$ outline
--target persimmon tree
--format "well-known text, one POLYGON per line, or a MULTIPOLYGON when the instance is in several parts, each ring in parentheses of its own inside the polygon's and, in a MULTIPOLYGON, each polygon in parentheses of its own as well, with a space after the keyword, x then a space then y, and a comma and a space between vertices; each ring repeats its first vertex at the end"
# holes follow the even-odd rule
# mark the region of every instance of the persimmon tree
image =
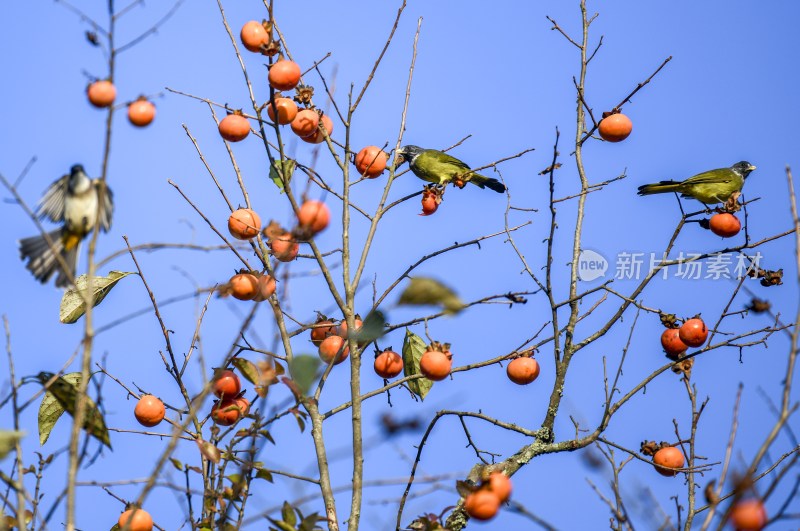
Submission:
MULTIPOLYGON (((236 97, 194 93, 192 80, 126 103, 137 106, 131 121, 139 128, 153 121, 151 100, 192 102, 192 113, 174 136, 194 152, 183 161, 194 181, 157 174, 172 204, 191 215, 192 236, 178 243, 121 236, 122 248, 101 257, 96 230, 88 237, 88 267, 62 299, 61 322, 83 327, 80 343, 48 358, 39 375, 19 375, 14 365, 21 353, 12 318, 4 318, 9 374, 0 406, 12 424, 2 431, 2 528, 84 528, 82 512, 110 498, 118 511, 106 527, 176 529, 366 529, 461 530, 480 520, 519 519, 511 525, 555 529, 558 515, 537 505, 537 492, 519 487, 543 460, 582 455, 609 478, 606 485, 591 484, 585 496, 609 510, 611 528, 724 528, 729 520, 756 527, 799 517, 793 507, 800 451, 791 422, 796 409, 794 382, 800 309, 790 318, 774 311, 755 291, 800 285, 800 225, 791 170, 785 170, 791 227, 770 222, 751 227, 752 193, 709 208, 681 197, 663 215, 677 220, 671 230, 652 236, 662 244, 646 272, 629 281, 585 276, 588 218, 599 203, 630 193, 624 161, 615 169, 594 170, 588 148, 606 149, 636 133, 635 108, 647 104, 647 88, 669 74, 670 57, 661 58, 609 102, 595 101, 589 76, 604 39, 592 32, 594 16, 581 0, 574 32, 550 17, 538 30, 554 30, 554 45, 575 52, 572 64, 548 75, 572 78, 575 105, 552 132, 552 144, 496 153, 475 150, 452 186, 425 186, 391 154, 415 141, 407 128, 424 24, 406 25, 406 1, 384 20, 388 36, 370 46, 375 58, 360 81, 343 80, 330 63, 344 60, 335 51, 302 61, 305 35, 284 34, 279 6, 267 0, 246 20, 232 20, 221 0, 216 5, 230 60, 240 72, 236 97), (706 422, 706 407, 721 391, 697 386, 692 373, 715 370, 709 360, 720 351, 730 364, 777 343, 783 383, 764 391, 763 414, 774 417, 767 430, 746 436, 760 441, 754 454, 738 454, 741 386, 725 428, 706 422), (723 283, 706 282, 718 302, 667 299, 653 286, 671 271, 721 259, 742 264, 741 274, 723 283), (114 328, 122 351, 138 341, 130 326, 144 314, 159 346, 135 357, 167 376, 147 382, 133 381, 94 340, 98 334, 114 328), (367 101, 388 97, 374 90, 375 78, 386 75, 403 82, 392 134, 362 129, 367 101), (484 191, 465 186, 474 172, 491 173, 508 187, 500 205, 454 221, 445 217, 464 198, 484 191), (654 384, 678 380, 682 395, 663 405, 657 417, 670 419, 653 435, 626 414, 654 384), (660 515, 636 506, 626 485, 637 473, 674 481, 672 498, 649 494, 660 515), (538 389, 543 399, 492 405, 492 388, 519 385, 538 389), (173 262, 196 286, 187 296, 173 296, 159 279, 173 262), (593 378, 601 403, 569 383, 592 363, 603 370, 593 378), (109 477, 136 447, 137 477, 109 477), (47 437, 63 423, 71 423, 67 445, 55 452, 47 437), (708 234, 704 248, 686 257, 680 242, 697 233, 708 234), (369 514, 368 491, 390 492, 378 516, 369 514), (455 458, 461 463, 444 475, 426 471, 426 463, 455 458), (632 349, 649 343, 649 364, 631 366, 632 349), (429 229, 422 236, 405 231, 420 210, 429 229), (516 192, 524 179, 535 181, 535 200, 516 192), (712 221, 719 214, 740 220, 741 231, 712 221), (773 251, 775 244, 795 239, 793 256, 773 251), (493 341, 464 340, 480 324, 493 341), (20 430, 37 423, 42 449, 20 430), (450 388, 446 401, 427 409, 441 387, 450 388), (442 440, 467 450, 454 458, 442 440), (196 134, 194 119, 214 125, 196 134), (110 323, 98 329, 97 316, 109 313, 110 323), (134 523, 148 510, 155 523, 134 523), (503 312, 525 315, 524 327, 503 312), (157 502, 166 497, 180 501, 164 508, 157 502), (92 503, 77 491, 90 488, 92 503), (111 302, 124 290, 125 304, 111 302)), ((123 45, 116 38, 118 26, 141 2, 119 7, 109 0, 105 25, 69 3, 58 2, 86 23, 89 42, 104 51, 108 81, 115 82, 126 51, 159 32, 176 31, 170 20, 183 3, 178 1, 123 45)), ((116 116, 127 106, 107 103, 99 177, 104 186, 115 187, 111 148, 116 116)), ((0 177, 19 208, 44 232, 19 182, 0 177)), ((463 158, 472 130, 428 147, 463 158)), ((172 216, 140 205, 150 216, 172 216)))

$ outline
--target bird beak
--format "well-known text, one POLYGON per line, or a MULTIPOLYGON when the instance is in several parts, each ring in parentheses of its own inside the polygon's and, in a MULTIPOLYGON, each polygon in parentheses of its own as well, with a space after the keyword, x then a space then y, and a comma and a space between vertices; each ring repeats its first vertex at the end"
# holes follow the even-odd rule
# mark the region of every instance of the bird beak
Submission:
POLYGON ((751 164, 748 168, 749 171, 753 171, 756 170, 756 166, 752 165, 751 164))

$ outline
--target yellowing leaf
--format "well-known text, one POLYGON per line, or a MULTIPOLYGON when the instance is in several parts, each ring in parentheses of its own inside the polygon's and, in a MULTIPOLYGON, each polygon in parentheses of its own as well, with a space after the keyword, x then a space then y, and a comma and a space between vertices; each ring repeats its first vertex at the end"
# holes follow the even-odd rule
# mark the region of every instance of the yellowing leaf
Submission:
POLYGON ((255 477, 259 479, 263 479, 271 483, 273 483, 273 476, 268 470, 261 468, 257 472, 255 477))
POLYGON ((282 512, 282 520, 291 526, 295 526, 297 522, 296 516, 293 507, 286 500, 282 507, 281 514, 282 512))
POLYGON ((428 305, 441 306, 445 313, 452 314, 460 312, 465 306, 455 292, 437 280, 425 277, 416 277, 411 279, 409 284, 402 293, 398 302, 401 305, 428 305))
MULTIPOLYGON (((420 374, 419 364, 420 359, 427 348, 427 346, 423 339, 406 328, 406 333, 403 344, 402 353, 405 376, 420 374)), ((423 400, 433 385, 432 381, 426 378, 418 378, 407 382, 409 389, 423 400)))
MULTIPOLYGON (((44 445, 57 421, 64 412, 64 407, 54 394, 48 391, 44 396, 39 408, 38 417, 38 423, 40 439, 40 444, 44 445)), ((80 380, 80 373, 70 373, 62 376, 62 379, 76 386, 80 380)), ((38 377, 43 386, 53 375, 52 373, 40 373, 38 377)))
POLYGON ((196 442, 201 453, 207 459, 213 463, 218 464, 221 458, 221 454, 219 450, 215 445, 210 442, 199 439, 196 442))
POLYGON ((237 358, 232 359, 232 363, 249 382, 253 384, 259 384, 260 380, 258 369, 255 364, 244 358, 237 358))
MULTIPOLYGON (((74 417, 77 406, 78 393, 77 388, 81 379, 81 374, 77 372, 58 377, 47 386, 47 391, 40 406, 39 415, 40 444, 44 444, 57 421, 65 411, 74 417)), ((105 445, 111 448, 109 434, 101 412, 93 401, 88 396, 86 397, 83 428, 105 445)), ((42 385, 46 385, 53 377, 53 373, 41 372, 36 376, 42 385)))
POLYGON ((4 459, 9 452, 14 449, 16 443, 24 437, 25 433, 26 432, 20 431, 0 430, 0 460, 4 459))
MULTIPOLYGON (((88 275, 80 275, 76 280, 75 286, 68 289, 63 296, 60 307, 59 318, 62 323, 68 324, 75 323, 86 311, 86 305, 83 294, 88 292, 88 275)), ((111 271, 107 277, 103 277, 97 276, 93 278, 92 285, 92 291, 88 297, 92 302, 92 306, 98 306, 119 280, 133 273, 129 272, 111 271)))

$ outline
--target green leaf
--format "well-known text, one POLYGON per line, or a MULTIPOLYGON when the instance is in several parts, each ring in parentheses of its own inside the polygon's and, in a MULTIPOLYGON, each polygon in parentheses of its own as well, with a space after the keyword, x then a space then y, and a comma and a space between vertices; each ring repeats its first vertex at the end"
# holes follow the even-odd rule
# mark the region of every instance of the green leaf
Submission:
POLYGON ((289 366, 289 371, 292 378, 301 392, 306 395, 317 376, 318 368, 321 362, 318 356, 303 355, 294 356, 289 366))
POLYGON ((292 526, 295 526, 297 522, 296 516, 293 507, 287 502, 289 501, 284 501, 281 512, 282 520, 292 526))
MULTIPOLYGON (((40 443, 44 444, 57 421, 65 411, 73 417, 77 406, 77 387, 80 383, 81 373, 75 372, 57 378, 50 384, 40 405, 39 416, 39 423, 40 443)), ((111 449, 109 434, 101 412, 93 401, 87 395, 85 406, 85 418, 83 428, 89 433, 111 449)), ((44 385, 53 377, 52 373, 42 372, 37 375, 38 380, 44 385)))
POLYGON ((384 313, 377 309, 372 311, 366 316, 361 327, 354 331, 353 335, 357 343, 364 345, 376 340, 384 335, 386 331, 385 329, 387 322, 384 313))
POLYGON ((0 460, 4 459, 8 454, 16 445, 17 441, 21 440, 24 436, 26 432, 22 431, 0 430, 0 460))
POLYGON ((398 302, 399 305, 430 305, 441 306, 445 313, 452 314, 460 312, 465 306, 464 304, 454 291, 438 281, 427 277, 417 277, 411 279, 409 284, 402 293, 398 302))
POLYGON ((288 184, 290 181, 296 166, 295 160, 290 159, 284 160, 275 160, 273 164, 270 167, 269 176, 281 192, 282 194, 285 190, 284 183, 288 184))
POLYGON ((265 438, 274 445, 276 444, 275 441, 268 430, 259 430, 257 433, 265 438))
MULTIPOLYGON (((402 353, 405 376, 420 374, 420 369, 419 367, 420 359, 427 348, 425 341, 420 337, 407 329, 403 344, 402 353)), ((407 382, 409 389, 423 400, 433 385, 432 381, 426 378, 419 378, 407 382)))
POLYGON ((270 518, 269 519, 270 521, 277 526, 278 526, 279 531, 295 531, 297 530, 293 526, 288 524, 288 523, 281 521, 276 521, 270 518))
POLYGON ((259 372, 256 366, 250 361, 244 358, 237 358, 232 359, 232 363, 249 382, 253 384, 260 384, 259 372))
POLYGON ((303 519, 301 523, 298 527, 298 531, 314 531, 314 529, 319 529, 315 526, 317 522, 325 520, 325 518, 320 518, 319 513, 313 513, 303 519))
MULTIPOLYGON (((87 293, 88 280, 88 275, 80 275, 76 280, 76 285, 66 290, 61 302, 59 318, 62 323, 68 324, 75 323, 85 313, 86 309, 83 293, 87 293)), ((101 277, 97 276, 93 278, 92 287, 92 293, 90 293, 88 298, 93 301, 93 306, 98 306, 119 280, 134 273, 129 272, 111 271, 107 277, 101 277)))
POLYGON ((184 467, 182 463, 182 462, 177 459, 174 458, 170 458, 170 461, 175 469, 180 472, 184 472, 184 467))
POLYGON ((271 473, 267 470, 265 469, 259 469, 255 477, 258 479, 263 479, 271 483, 273 483, 273 477, 271 473))

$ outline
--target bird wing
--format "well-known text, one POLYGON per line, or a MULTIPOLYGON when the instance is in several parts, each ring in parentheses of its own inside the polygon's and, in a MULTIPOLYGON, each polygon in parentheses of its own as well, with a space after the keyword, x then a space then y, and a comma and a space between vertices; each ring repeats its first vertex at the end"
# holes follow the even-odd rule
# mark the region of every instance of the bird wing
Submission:
POLYGON ((437 157, 437 162, 445 164, 458 166, 460 168, 465 170, 469 170, 471 169, 467 164, 460 160, 446 153, 440 151, 434 150, 429 150, 435 153, 437 157))
POLYGON ((65 204, 65 200, 67 193, 69 175, 64 175, 50 185, 38 203, 37 214, 40 218, 48 218, 54 222, 58 223, 64 221, 65 204))
POLYGON ((682 182, 681 184, 713 184, 728 183, 737 178, 737 174, 728 168, 719 169, 707 171, 691 177, 682 182))
POLYGON ((104 191, 102 202, 98 216, 99 225, 105 233, 109 231, 111 224, 111 219, 114 209, 113 198, 113 194, 110 188, 106 185, 104 186, 99 179, 95 179, 93 183, 98 195, 98 201, 101 197, 100 194, 104 191))

